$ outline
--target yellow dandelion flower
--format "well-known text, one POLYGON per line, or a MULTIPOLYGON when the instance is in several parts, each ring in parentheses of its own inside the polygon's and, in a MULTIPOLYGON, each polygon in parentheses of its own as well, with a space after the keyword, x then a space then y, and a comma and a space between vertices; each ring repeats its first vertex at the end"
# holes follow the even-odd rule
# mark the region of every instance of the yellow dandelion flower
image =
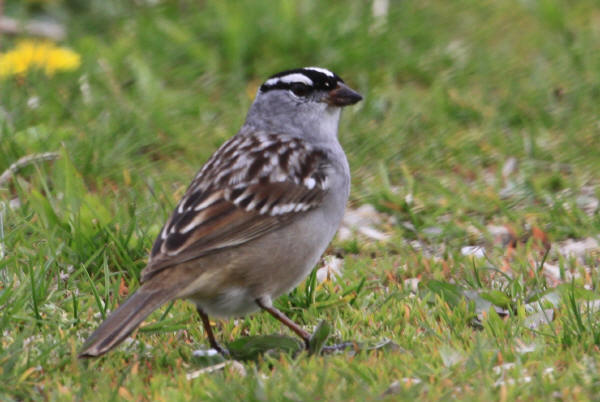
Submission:
POLYGON ((7 52, 0 54, 0 77, 5 77, 15 75, 22 75, 33 69, 41 69, 49 76, 59 71, 65 71, 77 69, 81 63, 80 55, 67 48, 59 47, 50 42, 38 42, 29 40, 25 40, 18 43, 15 48, 7 52))
POLYGON ((47 75, 51 75, 58 71, 65 71, 77 69, 80 65, 81 62, 79 54, 65 48, 55 48, 50 51, 46 60, 45 70, 47 75))

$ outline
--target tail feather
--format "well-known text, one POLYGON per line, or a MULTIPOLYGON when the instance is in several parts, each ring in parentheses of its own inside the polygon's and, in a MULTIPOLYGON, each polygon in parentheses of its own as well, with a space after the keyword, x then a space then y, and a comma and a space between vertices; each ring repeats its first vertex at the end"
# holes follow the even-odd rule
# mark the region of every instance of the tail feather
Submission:
POLYGON ((80 358, 87 357, 97 357, 109 351, 121 343, 130 334, 136 329, 147 316, 163 304, 172 299, 172 292, 166 289, 156 290, 149 290, 142 287, 137 291, 114 311, 105 320, 86 341, 79 355, 80 358))

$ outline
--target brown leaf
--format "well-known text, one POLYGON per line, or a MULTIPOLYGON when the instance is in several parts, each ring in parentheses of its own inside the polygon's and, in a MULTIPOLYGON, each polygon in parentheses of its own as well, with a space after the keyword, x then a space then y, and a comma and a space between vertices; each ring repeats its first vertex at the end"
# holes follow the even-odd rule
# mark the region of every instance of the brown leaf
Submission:
POLYGON ((509 247, 515 248, 517 244, 518 238, 516 231, 514 228, 508 225, 505 225, 505 228, 508 230, 509 236, 507 243, 509 247))
POLYGON ((121 277, 121 279, 118 292, 120 297, 122 298, 128 295, 129 293, 129 291, 128 286, 127 286, 123 277, 121 277))
POLYGON ((532 229, 532 235, 533 239, 537 242, 539 246, 543 247, 543 251, 544 253, 550 249, 551 245, 550 241, 547 234, 537 226, 533 226, 532 229))
POLYGON ((515 246, 517 241, 517 237, 515 231, 508 225, 490 225, 485 226, 488 232, 494 239, 494 244, 499 246, 506 247, 511 246, 509 245, 515 246))
POLYGON ((513 244, 509 244, 507 247, 506 251, 503 258, 503 263, 501 269, 504 272, 512 272, 511 263, 513 256, 515 252, 515 247, 513 244))
POLYGON ((132 394, 125 388, 121 386, 118 390, 118 393, 121 398, 127 400, 132 400, 134 399, 132 394))

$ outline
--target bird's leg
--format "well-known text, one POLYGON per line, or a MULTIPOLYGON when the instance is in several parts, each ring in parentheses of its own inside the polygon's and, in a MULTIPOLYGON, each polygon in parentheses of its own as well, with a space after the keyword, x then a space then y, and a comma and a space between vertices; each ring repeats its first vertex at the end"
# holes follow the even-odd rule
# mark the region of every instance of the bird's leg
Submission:
MULTIPOLYGON (((304 330, 296 323, 289 318, 283 313, 272 305, 270 300, 258 299, 255 301, 259 306, 285 325, 303 339, 307 350, 310 348, 311 334, 304 330)), ((358 344, 355 342, 349 341, 351 342, 343 342, 338 344, 323 346, 322 353, 332 353, 349 349, 353 349, 358 350, 358 344)))
POLYGON ((306 347, 308 349, 310 344, 311 334, 304 330, 296 323, 289 318, 283 313, 272 305, 270 300, 266 301, 260 298, 256 300, 258 306, 270 313, 274 317, 285 325, 303 339, 306 347))
POLYGON ((229 352, 219 344, 216 340, 213 332, 211 327, 209 318, 206 313, 197 307, 197 311, 202 319, 203 325, 209 341, 210 346, 222 355, 224 356, 228 356, 229 352))

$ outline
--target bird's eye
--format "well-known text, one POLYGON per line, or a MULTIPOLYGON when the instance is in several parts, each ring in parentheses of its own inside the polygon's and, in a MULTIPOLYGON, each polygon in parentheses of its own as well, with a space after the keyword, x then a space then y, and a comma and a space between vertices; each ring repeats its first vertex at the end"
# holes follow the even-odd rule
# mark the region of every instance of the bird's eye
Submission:
POLYGON ((304 96, 308 95, 311 89, 310 87, 302 83, 293 83, 291 86, 291 91, 297 96, 304 96))

